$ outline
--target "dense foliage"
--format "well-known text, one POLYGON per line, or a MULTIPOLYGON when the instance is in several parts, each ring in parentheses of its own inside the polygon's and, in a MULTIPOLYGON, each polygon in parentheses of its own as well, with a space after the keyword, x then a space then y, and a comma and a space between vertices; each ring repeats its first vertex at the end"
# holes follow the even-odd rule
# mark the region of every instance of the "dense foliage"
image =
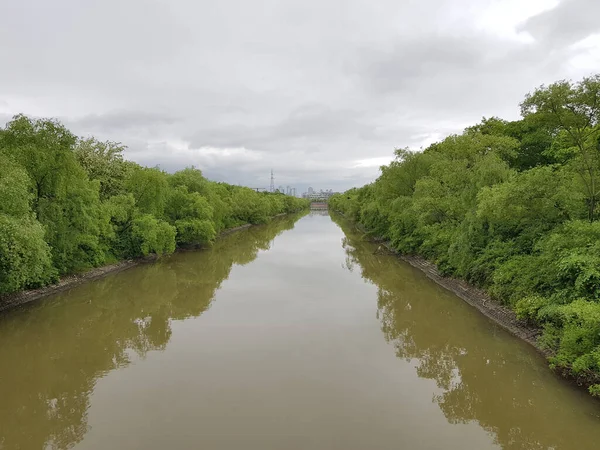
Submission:
POLYGON ((0 271, 0 295, 55 282, 59 277, 123 259, 172 253, 177 246, 198 246, 211 244, 219 232, 239 225, 264 223, 276 214, 293 212, 308 206, 305 200, 279 194, 259 193, 247 188, 206 180, 200 171, 192 167, 170 174, 156 168, 145 168, 123 158, 124 147, 117 143, 78 138, 56 120, 35 120, 19 114, 0 131, 0 271))
POLYGON ((331 197, 330 206, 365 226, 372 233, 387 239, 400 252, 421 255, 434 261, 445 274, 463 278, 486 290, 496 299, 514 308, 518 316, 544 328, 541 344, 552 351, 552 365, 593 383, 591 393, 600 393, 600 213, 600 74, 578 82, 562 81, 537 89, 521 103, 522 119, 512 122, 491 118, 418 152, 397 149, 395 160, 382 168, 380 177, 374 183, 331 197))

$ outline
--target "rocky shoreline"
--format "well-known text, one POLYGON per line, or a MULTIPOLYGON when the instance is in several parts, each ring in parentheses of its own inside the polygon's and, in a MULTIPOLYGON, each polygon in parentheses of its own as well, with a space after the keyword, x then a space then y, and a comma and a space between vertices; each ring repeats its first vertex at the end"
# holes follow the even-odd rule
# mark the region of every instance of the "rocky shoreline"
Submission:
POLYGON ((425 273, 426 276, 431 279, 439 285, 452 292, 470 305, 474 307, 497 324, 511 333, 532 345, 540 352, 546 356, 550 355, 547 351, 539 347, 537 340, 540 334, 540 330, 530 326, 523 321, 518 319, 513 311, 490 298, 485 292, 460 279, 445 277, 438 271, 436 265, 418 256, 397 255, 404 261, 425 273))
MULTIPOLYGON (((517 318, 515 312, 494 300, 484 291, 463 280, 442 275, 435 264, 418 255, 407 255, 401 254, 391 247, 390 243, 380 238, 371 237, 372 240, 377 242, 397 257, 423 272, 426 276, 439 285, 452 292, 487 317, 506 330, 530 344, 546 357, 550 356, 549 352, 539 346, 537 339, 542 331, 517 318)), ((335 211, 350 222, 359 230, 364 233, 369 233, 363 226, 346 218, 341 212, 335 211)))
POLYGON ((133 260, 127 260, 112 264, 92 269, 84 273, 71 275, 61 278, 58 283, 39 288, 22 291, 0 297, 0 312, 8 310, 70 289, 83 283, 101 278, 109 274, 116 273, 133 267, 143 262, 148 262, 153 261, 157 258, 153 257, 133 260))

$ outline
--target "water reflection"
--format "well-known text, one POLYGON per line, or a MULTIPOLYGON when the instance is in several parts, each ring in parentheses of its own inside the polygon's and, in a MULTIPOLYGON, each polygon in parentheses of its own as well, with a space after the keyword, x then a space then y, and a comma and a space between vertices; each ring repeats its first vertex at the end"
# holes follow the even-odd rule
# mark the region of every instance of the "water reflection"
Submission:
POLYGON ((132 352, 142 357, 149 351, 165 349, 171 337, 171 321, 199 315, 209 308, 215 292, 228 277, 232 266, 246 264, 254 260, 260 250, 266 250, 278 234, 293 228, 300 215, 279 218, 266 225, 237 232, 218 241, 211 250, 178 254, 150 266, 141 266, 77 288, 39 304, 0 315, 0 341, 11 344, 0 346, 0 449, 68 448, 82 440, 88 429, 87 412, 96 381, 108 372, 129 364, 132 352))
POLYGON ((346 236, 319 210, 272 244, 276 235, 294 227, 296 218, 289 218, 227 236, 208 251, 184 253, 89 284, 20 311, 0 316, 0 401, 0 449, 70 448, 80 442, 81 448, 244 448, 248 449, 367 448, 491 448, 493 440, 504 449, 594 449, 600 441, 598 404, 554 378, 538 355, 478 315, 470 307, 394 257, 380 253, 347 223, 333 217, 346 236), (274 248, 244 268, 231 268, 254 261, 259 251, 274 248))
POLYGON ((345 266, 352 271, 360 271, 362 277, 378 286, 378 315, 385 338, 394 346, 397 356, 414 363, 418 377, 434 380, 438 388, 432 399, 443 412, 450 424, 475 422, 493 435, 496 443, 504 449, 585 449, 599 448, 600 436, 599 406, 584 393, 577 392, 550 373, 545 364, 531 349, 478 315, 458 299, 430 282, 417 270, 408 268, 393 255, 383 255, 375 251, 376 246, 364 241, 362 234, 344 219, 332 214, 332 219, 340 226, 346 237, 341 241, 347 256, 345 266))
POLYGON ((311 217, 316 216, 329 216, 329 214, 330 214, 328 210, 310 210, 309 214, 307 214, 311 217))

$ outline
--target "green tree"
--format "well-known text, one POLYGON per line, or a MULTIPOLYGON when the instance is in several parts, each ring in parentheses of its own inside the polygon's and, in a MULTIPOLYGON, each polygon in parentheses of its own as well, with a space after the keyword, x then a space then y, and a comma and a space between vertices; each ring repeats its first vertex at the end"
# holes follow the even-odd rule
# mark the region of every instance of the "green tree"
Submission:
POLYGON ((472 127, 466 128, 466 133, 480 133, 485 135, 502 136, 510 137, 516 139, 519 143, 514 155, 509 161, 511 167, 521 171, 542 165, 550 164, 556 161, 549 150, 550 150, 553 140, 553 135, 557 133, 555 127, 547 123, 534 115, 528 115, 521 120, 509 122, 496 117, 485 118, 478 124, 472 127))
POLYGON ((580 208, 581 195, 573 191, 570 174, 558 167, 550 166, 543 166, 512 175, 506 182, 482 189, 478 195, 477 216, 484 221, 489 228, 491 234, 498 236, 505 240, 518 239, 524 251, 530 250, 537 239, 557 225, 570 219, 578 219, 584 211, 580 208))
POLYGON ((141 256, 146 256, 152 253, 159 255, 173 253, 176 245, 175 241, 176 233, 176 229, 172 226, 165 222, 156 218, 149 214, 142 214, 134 219, 132 225, 132 256, 138 257, 141 256))
POLYGON ((169 189, 167 178, 167 174, 157 168, 150 168, 136 167, 129 175, 125 183, 126 190, 134 196, 136 207, 143 213, 150 214, 156 217, 162 217, 163 215, 169 189))
POLYGON ((532 93, 527 95, 521 106, 522 113, 525 118, 532 116, 565 133, 565 140, 574 157, 572 163, 574 169, 581 179, 585 192, 588 210, 588 220, 593 221, 596 217, 596 210, 600 187, 600 128, 599 124, 600 116, 600 75, 594 75, 576 83, 563 80, 547 86, 541 86, 532 93))
POLYGON ((0 214, 0 294, 10 293, 22 289, 42 286, 56 279, 56 272, 52 266, 52 260, 50 256, 50 249, 44 239, 44 229, 41 224, 30 216, 16 217, 0 214))
POLYGON ((205 178, 203 176, 201 171, 192 166, 176 172, 171 176, 169 178, 169 184, 174 187, 185 186, 189 192, 196 192, 208 198, 209 185, 211 183, 205 178))
POLYGON ((177 228, 177 243, 180 245, 203 245, 211 243, 216 236, 216 231, 212 220, 213 214, 213 209, 209 204, 207 200, 197 192, 188 192, 186 186, 182 185, 170 190, 168 196, 165 210, 165 214, 169 222, 177 228))
POLYGON ((212 221, 204 219, 184 218, 186 219, 180 219, 175 222, 175 225, 177 232, 176 240, 179 245, 204 245, 212 243, 216 237, 216 233, 212 221))
POLYGON ((45 228, 46 232, 45 238, 52 250, 53 263, 61 274, 72 272, 100 264, 104 262, 104 254, 99 243, 100 225, 103 221, 98 192, 98 183, 89 181, 85 172, 78 163, 73 150, 77 138, 57 121, 41 119, 34 120, 21 115, 14 118, 0 135, 0 148, 2 152, 25 169, 31 181, 33 195, 32 208, 37 218, 45 228))
POLYGON ((19 165, 11 160, 0 152, 0 166, 3 168, 0 172, 0 196, 2 200, 0 203, 0 213, 11 216, 17 216, 21 217, 27 215, 31 212, 31 202, 33 198, 31 191, 31 182, 26 171, 19 165))
POLYGON ((100 199, 105 200, 116 195, 124 193, 124 183, 129 173, 136 165, 123 160, 123 152, 126 148, 124 145, 110 141, 102 142, 92 137, 79 140, 74 148, 74 152, 78 162, 85 170, 90 180, 97 180, 100 184, 100 199))
POLYGON ((213 210, 206 198, 195 192, 188 192, 186 187, 180 186, 170 190, 167 195, 165 207, 165 216, 169 221, 174 222, 180 219, 188 218, 212 220, 213 210))
POLYGON ((56 274, 53 268, 49 248, 44 239, 45 229, 35 218, 29 207, 33 196, 30 190, 30 181, 26 171, 0 153, 0 165, 3 169, 0 173, 0 226, 0 294, 7 293, 30 287, 37 287, 53 280, 56 274))

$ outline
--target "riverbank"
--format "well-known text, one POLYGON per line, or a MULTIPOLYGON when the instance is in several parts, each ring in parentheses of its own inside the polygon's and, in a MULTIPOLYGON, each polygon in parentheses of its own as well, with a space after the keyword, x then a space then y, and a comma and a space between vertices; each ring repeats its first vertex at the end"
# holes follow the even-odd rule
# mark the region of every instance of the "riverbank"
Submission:
POLYGON ((564 450, 593 449, 600 438, 600 404, 554 375, 536 352, 474 311, 471 307, 403 261, 367 240, 343 217, 319 211, 286 216, 219 239, 207 250, 183 252, 98 280, 1 316, 0 331, 2 369, 0 433, 7 448, 45 448, 57 442, 63 447, 138 449, 169 446, 170 436, 186 435, 175 444, 223 450, 241 447, 264 450, 285 449, 291 435, 296 437, 300 447, 318 442, 340 442, 345 450, 413 448, 475 449, 480 450, 554 448, 564 450), (348 418, 360 425, 353 436, 346 433, 348 418), (242 433, 231 438, 232 427, 242 433), (274 426, 280 433, 273 438, 274 426))
MULTIPOLYGON (((387 251, 395 255, 412 266, 422 271, 426 276, 439 285, 450 291, 512 334, 524 340, 533 346, 545 356, 549 356, 548 352, 540 347, 536 340, 540 334, 540 330, 517 318, 515 312, 494 300, 484 291, 460 279, 447 277, 441 274, 435 264, 417 255, 404 255, 393 249, 390 243, 380 238, 371 236, 370 239, 385 247, 387 251)), ((363 233, 370 233, 360 224, 352 221, 339 211, 334 212, 340 215, 363 233)))
MULTIPOLYGON (((120 272, 144 263, 154 262, 158 257, 154 254, 147 257, 122 261, 115 263, 92 269, 80 274, 74 274, 63 277, 55 284, 45 286, 9 294, 4 296, 0 296, 0 313, 68 290, 87 282, 99 279, 111 274, 120 272)), ((217 240, 227 235, 258 225, 250 224, 245 224, 222 231, 217 237, 217 240)), ((176 248, 176 252, 182 251, 201 250, 203 247, 185 248, 176 248)), ((287 213, 283 213, 272 216, 271 220, 288 215, 287 213)))
MULTIPOLYGON (((518 319, 513 311, 495 301, 484 291, 473 286, 463 280, 443 276, 439 271, 436 265, 419 256, 414 256, 402 255, 394 252, 398 257, 412 266, 422 271, 429 278, 441 286, 450 291, 512 334, 524 340, 533 346, 546 357, 550 355, 547 350, 545 350, 538 345, 537 340, 541 333, 541 330, 530 326, 523 321, 518 319)), ((387 249, 393 252, 390 246, 385 243, 387 249)))
MULTIPOLYGON (((442 275, 435 264, 418 255, 404 255, 394 250, 390 243, 379 237, 368 235, 369 240, 376 242, 395 256, 421 271, 429 278, 440 286, 450 291, 501 327, 532 346, 546 358, 552 357, 553 353, 539 344, 538 339, 541 335, 542 330, 522 320, 518 319, 514 311, 494 300, 484 291, 463 280, 442 275)), ((572 382, 579 387, 587 389, 591 386, 600 382, 598 378, 592 375, 577 375, 569 370, 552 370, 568 381, 572 382)), ((358 230, 363 233, 368 234, 369 232, 364 226, 349 219, 339 211, 333 211, 342 217, 358 230)))
POLYGON ((83 283, 101 278, 109 274, 116 273, 130 268, 144 262, 154 261, 156 257, 121 261, 120 262, 92 269, 81 274, 75 274, 66 276, 60 279, 56 284, 48 285, 43 287, 12 293, 0 298, 0 313, 13 308, 68 290, 83 283))

